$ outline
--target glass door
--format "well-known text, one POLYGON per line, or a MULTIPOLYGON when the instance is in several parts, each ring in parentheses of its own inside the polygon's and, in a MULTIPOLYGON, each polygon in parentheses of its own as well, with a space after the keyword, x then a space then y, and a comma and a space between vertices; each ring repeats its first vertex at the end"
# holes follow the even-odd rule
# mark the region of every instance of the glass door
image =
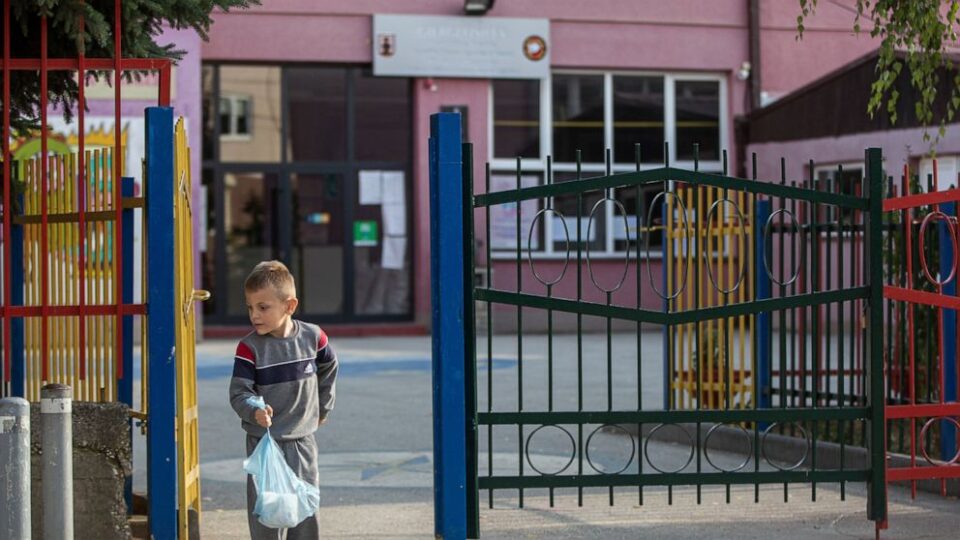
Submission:
POLYGON ((292 227, 290 269, 296 279, 300 304, 298 312, 309 320, 312 316, 348 314, 345 292, 346 235, 344 214, 344 188, 342 175, 338 173, 314 174, 297 173, 290 176, 292 203, 292 227))
POLYGON ((224 172, 222 182, 222 223, 224 240, 218 247, 221 252, 218 257, 223 264, 218 274, 226 278, 216 288, 220 301, 225 304, 227 316, 247 318, 247 313, 243 289, 244 282, 251 269, 260 261, 279 258, 282 234, 278 217, 280 183, 279 174, 263 172, 224 172))

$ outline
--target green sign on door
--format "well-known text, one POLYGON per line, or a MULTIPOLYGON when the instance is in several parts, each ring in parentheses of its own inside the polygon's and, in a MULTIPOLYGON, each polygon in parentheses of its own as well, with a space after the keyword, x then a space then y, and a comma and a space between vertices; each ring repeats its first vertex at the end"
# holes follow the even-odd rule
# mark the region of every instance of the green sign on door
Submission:
POLYGON ((354 245, 362 247, 375 247, 378 243, 378 222, 371 220, 354 221, 354 245))

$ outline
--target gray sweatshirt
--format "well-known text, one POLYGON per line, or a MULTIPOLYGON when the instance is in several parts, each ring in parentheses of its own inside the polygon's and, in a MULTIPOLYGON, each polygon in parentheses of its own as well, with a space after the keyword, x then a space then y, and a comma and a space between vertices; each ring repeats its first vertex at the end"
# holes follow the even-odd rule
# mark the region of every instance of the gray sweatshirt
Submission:
POLYGON ((290 336, 282 338, 252 332, 243 338, 237 346, 229 392, 231 406, 241 418, 243 430, 259 438, 267 431, 256 423, 255 414, 257 409, 246 402, 249 397, 260 395, 273 410, 271 434, 275 440, 294 440, 313 434, 321 421, 335 405, 335 384, 338 371, 338 361, 326 335, 320 327, 293 319, 294 329, 290 336))

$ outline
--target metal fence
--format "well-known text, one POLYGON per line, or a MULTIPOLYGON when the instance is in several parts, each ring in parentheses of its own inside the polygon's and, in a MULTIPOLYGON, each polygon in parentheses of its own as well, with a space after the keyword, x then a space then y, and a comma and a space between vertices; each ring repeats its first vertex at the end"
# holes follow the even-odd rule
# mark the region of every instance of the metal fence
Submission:
MULTIPOLYGON (((516 188, 490 193, 488 179, 474 192, 471 145, 460 147, 458 117, 439 114, 432 118, 431 167, 435 313, 435 451, 438 464, 438 533, 462 503, 465 533, 479 535, 477 490, 486 491, 489 506, 499 496, 520 507, 531 494, 552 500, 556 491, 575 494, 582 504, 584 491, 603 489, 612 505, 618 496, 642 503, 649 488, 659 486, 670 501, 676 486, 693 486, 699 503, 704 485, 724 486, 729 501, 731 485, 752 485, 759 501, 761 484, 782 484, 785 499, 792 484, 809 488, 815 497, 818 483, 867 482, 870 491, 867 518, 880 522, 885 516, 882 330, 882 175, 880 151, 867 151, 868 191, 860 195, 734 177, 664 166, 632 172, 552 183, 549 168, 544 185, 524 187, 519 159, 516 188), (755 397, 771 388, 760 372, 760 349, 774 349, 755 331, 748 336, 746 320, 769 325, 792 314, 809 327, 794 342, 817 338, 792 368, 811 371, 799 379, 804 399, 733 399, 737 383, 755 397), (616 220, 626 213, 619 197, 628 193, 643 201, 643 187, 662 184, 661 205, 638 204, 637 234, 617 271, 600 278, 580 223, 597 215, 597 205, 611 206, 616 220), (828 398, 828 394, 857 383, 855 371, 825 362, 834 356, 816 353, 827 341, 826 314, 857 310, 856 305, 867 307, 863 318, 865 402, 828 398), (833 261, 819 259, 815 248, 829 228, 815 219, 834 211, 840 220, 861 214, 864 237, 856 264, 861 280, 840 283, 810 278, 833 261), (489 234, 492 207, 512 208, 515 231, 513 258, 500 254, 500 276, 511 263, 515 268, 510 287, 472 285, 475 237, 489 234), (568 251, 557 274, 541 271, 522 215, 525 201, 539 201, 539 214, 568 221, 568 251), (827 438, 831 425, 853 430, 856 424, 866 426, 865 444, 870 458, 864 465, 822 466, 811 449, 827 438), (809 216, 802 238, 813 252, 794 261, 795 272, 768 262, 762 272, 749 268, 748 261, 766 261, 778 224, 804 229, 801 215, 809 216), (647 404, 650 366, 663 368, 664 394, 669 396, 676 366, 687 366, 687 386, 697 398, 683 410, 678 402, 647 404), (658 270, 648 248, 658 217, 673 237, 672 244, 691 262, 702 256, 705 263, 658 270), (516 316, 517 335, 476 335, 472 310, 475 301, 490 314, 494 305, 509 306, 516 316), (743 461, 731 464, 717 461, 714 436, 722 430, 732 431, 745 449, 743 461), (804 441, 799 456, 780 456, 771 442, 782 429, 804 441), (738 230, 735 245, 718 246, 709 230, 746 229, 754 219, 755 243, 738 230), (633 431, 644 438, 619 437, 617 459, 604 459, 600 448, 606 433, 633 431), (524 318, 535 312, 546 313, 548 334, 535 337, 524 335, 524 318), (570 338, 549 332, 553 317, 576 317, 578 331, 570 338), (453 401, 459 388, 466 405, 459 422, 466 437, 458 445, 448 439, 459 430, 453 401), (748 385, 731 359, 742 347, 754 376, 748 385), (635 326, 635 342, 613 336, 612 321, 624 321, 635 326), (445 498, 462 465, 465 478, 464 500, 445 498), (585 317, 606 322, 605 335, 586 335, 581 329, 585 317), (644 325, 662 327, 667 340, 655 346, 645 339, 644 325), (576 199, 575 215, 562 215, 550 202, 557 198, 576 199), (664 308, 651 310, 642 298, 647 280, 664 308), (666 457, 650 449, 660 442, 679 442, 681 449, 666 457), (779 283, 783 290, 759 295, 764 280, 779 283), (717 263, 716 254, 737 255, 734 264, 717 263), (693 303, 672 302, 693 287, 693 303), (456 246, 461 250, 460 267, 447 260, 456 246), (712 345, 716 353, 692 355, 694 348, 712 345), (586 297, 587 287, 599 289, 601 302, 586 297), (716 302, 706 307, 697 295, 715 295, 716 302), (794 272, 808 279, 789 289, 794 272), (767 206, 764 223, 750 213, 767 206), (711 356, 721 368, 706 376, 711 356), (443 313, 463 313, 462 319, 446 320, 443 313), (591 209, 582 202, 600 197, 591 209)), ((793 327, 781 326, 779 349, 786 345, 793 327)), ((784 363, 776 376, 786 382, 791 368, 784 363)), ((483 242, 486 261, 493 259, 489 242, 483 242)))

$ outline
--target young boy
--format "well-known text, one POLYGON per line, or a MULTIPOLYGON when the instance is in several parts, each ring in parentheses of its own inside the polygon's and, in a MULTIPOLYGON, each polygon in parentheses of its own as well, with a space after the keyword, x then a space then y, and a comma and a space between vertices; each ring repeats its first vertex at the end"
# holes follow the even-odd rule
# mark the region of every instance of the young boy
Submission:
MULTIPOLYGON (((230 403, 242 420, 242 426, 246 433, 246 453, 250 455, 268 428, 282 450, 288 465, 303 480, 318 486, 318 452, 314 434, 319 425, 325 423, 327 415, 334 405, 338 361, 325 333, 318 326, 293 319, 298 303, 293 276, 283 264, 277 261, 266 261, 258 264, 248 276, 244 285, 248 315, 255 329, 239 342, 236 351, 234 368, 229 390, 230 403), (267 409, 258 409, 248 404, 247 398, 262 395, 267 409)), ((281 530, 269 528, 259 523, 253 511, 257 495, 252 479, 248 475, 247 484, 248 521, 252 540, 282 538, 281 530)), ((287 540, 319 539, 319 516, 315 514, 287 532, 287 540)))

